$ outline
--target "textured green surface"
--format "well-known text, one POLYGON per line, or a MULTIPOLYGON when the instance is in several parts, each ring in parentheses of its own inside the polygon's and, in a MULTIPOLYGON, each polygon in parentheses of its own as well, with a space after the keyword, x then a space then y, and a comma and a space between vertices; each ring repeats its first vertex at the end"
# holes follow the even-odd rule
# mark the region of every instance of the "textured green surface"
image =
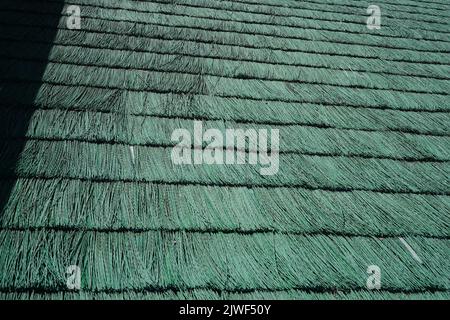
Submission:
POLYGON ((365 24, 367 7, 372 3, 366 1, 188 0, 166 1, 73 0, 69 3, 81 5, 81 30, 66 30, 62 1, 2 1, 0 7, 0 104, 2 109, 0 153, 0 299, 450 299, 450 1, 378 0, 382 13, 382 30, 368 30, 365 24), (200 118, 205 128, 268 128, 280 130, 280 170, 276 176, 261 176, 255 166, 176 166, 170 161, 171 133, 178 128, 191 129, 200 118), (66 286, 66 267, 80 265, 82 278, 81 292, 71 292, 66 286), (381 290, 369 291, 366 287, 368 265, 379 265, 382 273, 381 290), (416 260, 399 238, 404 238, 423 263, 416 260))

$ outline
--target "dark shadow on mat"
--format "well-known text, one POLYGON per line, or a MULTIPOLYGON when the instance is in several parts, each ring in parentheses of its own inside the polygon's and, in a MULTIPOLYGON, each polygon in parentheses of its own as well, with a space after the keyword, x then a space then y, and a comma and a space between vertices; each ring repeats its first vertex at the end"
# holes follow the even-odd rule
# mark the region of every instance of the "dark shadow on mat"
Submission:
POLYGON ((46 60, 57 32, 57 27, 63 14, 64 2, 1 0, 0 5, 0 106, 1 110, 0 121, 0 226, 3 221, 3 213, 17 178, 15 172, 18 160, 26 142, 25 136, 31 116, 36 108, 34 103, 47 64, 46 60), (30 67, 30 62, 25 59, 40 58, 32 63, 34 67, 30 67), (33 79, 33 82, 27 82, 27 79, 33 79))

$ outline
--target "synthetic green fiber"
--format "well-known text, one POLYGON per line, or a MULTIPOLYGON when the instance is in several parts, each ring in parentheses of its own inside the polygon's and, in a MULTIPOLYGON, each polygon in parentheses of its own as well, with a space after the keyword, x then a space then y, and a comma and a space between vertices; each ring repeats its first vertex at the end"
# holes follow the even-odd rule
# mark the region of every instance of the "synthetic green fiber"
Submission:
POLYGON ((25 1, 3 0, 0 5, 0 138, 0 299, 332 299, 345 300, 450 299, 450 1, 380 0, 382 27, 378 31, 366 28, 368 1, 335 0, 175 0, 134 1, 130 0, 55 0, 25 1), (202 121, 204 129, 278 129, 280 134, 279 173, 263 177, 255 165, 176 165, 171 162, 172 132, 182 127, 193 133, 194 121, 202 121), (66 28, 65 8, 68 4, 81 7, 81 30, 66 28), (81 267, 81 287, 78 292, 68 289, 66 268, 72 264, 81 267), (369 290, 366 285, 369 265, 380 266, 382 277, 380 290, 369 290))

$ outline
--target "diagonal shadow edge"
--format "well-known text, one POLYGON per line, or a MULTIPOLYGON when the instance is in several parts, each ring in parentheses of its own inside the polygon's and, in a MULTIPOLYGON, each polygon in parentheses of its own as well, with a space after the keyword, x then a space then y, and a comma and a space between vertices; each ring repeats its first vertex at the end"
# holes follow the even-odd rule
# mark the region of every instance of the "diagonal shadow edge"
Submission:
MULTIPOLYGON (((19 59, 10 59, 0 58, 1 64, 5 70, 1 70, 2 76, 0 80, 0 101, 2 114, 0 118, 0 161, 2 170, 5 174, 15 177, 16 168, 22 152, 26 144, 26 139, 6 139, 11 136, 25 136, 33 113, 35 100, 42 83, 17 84, 5 79, 20 79, 25 73, 35 79, 42 79, 47 66, 47 61, 35 65, 38 66, 30 70, 27 66, 26 62, 19 59), (31 106, 26 111, 18 105, 24 105, 31 106)), ((40 56, 48 56, 50 52, 57 33, 57 27, 63 17, 64 1, 58 2, 36 1, 18 1, 14 2, 6 1, 0 3, 0 11, 13 7, 13 11, 8 10, 11 19, 18 22, 25 22, 30 17, 25 13, 32 10, 37 4, 47 11, 55 14, 44 17, 47 23, 55 28, 43 30, 35 26, 27 28, 13 27, 1 24, 0 29, 1 34, 9 39, 15 39, 20 41, 12 41, 7 48, 0 48, 1 52, 14 53, 14 46, 19 50, 27 50, 40 56), (30 41, 38 32, 46 41, 47 45, 37 44, 30 41)), ((0 228, 4 223, 4 212, 9 200, 13 195, 13 190, 18 178, 0 180, 0 228)))

